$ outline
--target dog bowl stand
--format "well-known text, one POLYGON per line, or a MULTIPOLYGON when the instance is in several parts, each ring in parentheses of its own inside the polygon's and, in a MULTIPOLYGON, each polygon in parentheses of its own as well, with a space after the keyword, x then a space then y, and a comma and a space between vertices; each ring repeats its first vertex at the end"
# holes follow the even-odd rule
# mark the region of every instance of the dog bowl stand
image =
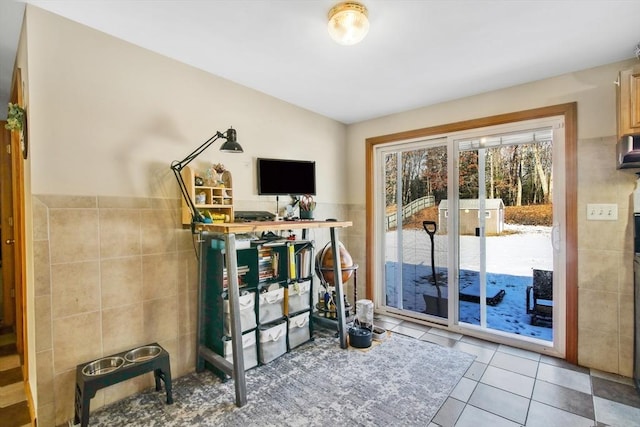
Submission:
MULTIPOLYGON (((77 365, 76 372, 75 403, 75 409, 74 424, 80 423, 82 427, 87 427, 89 422, 90 400, 95 396, 97 391, 101 389, 152 371, 154 372, 155 384, 156 392, 161 390, 161 381, 164 381, 166 392, 166 404, 173 404, 169 353, 155 342, 149 346, 157 346, 161 348, 161 352, 156 356, 150 359, 137 362, 127 362, 122 366, 115 370, 101 375, 84 375, 83 370, 87 363, 77 365)), ((122 352, 107 357, 113 357, 117 356, 124 357, 130 350, 122 352)))

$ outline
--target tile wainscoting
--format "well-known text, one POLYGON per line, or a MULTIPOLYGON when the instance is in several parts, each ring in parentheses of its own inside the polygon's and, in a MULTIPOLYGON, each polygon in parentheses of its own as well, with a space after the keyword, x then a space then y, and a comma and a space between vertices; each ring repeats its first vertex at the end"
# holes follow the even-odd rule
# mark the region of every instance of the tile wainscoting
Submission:
MULTIPOLYGON (((75 365, 151 342, 158 342, 170 352, 173 377, 178 377, 194 370, 197 285, 197 264, 190 231, 180 227, 180 201, 175 199, 68 196, 33 196, 36 359, 38 415, 39 426, 51 426, 63 424, 73 417, 74 404, 75 365)), ((92 410, 135 393, 152 385, 152 374, 146 374, 98 392, 91 405, 92 410)))
MULTIPOLYGON (((37 405, 38 424, 45 427, 66 424, 74 415, 75 365, 151 342, 158 342, 171 354, 172 377, 176 378, 195 370, 195 336, 197 319, 197 291, 198 269, 191 232, 180 224, 180 199, 89 196, 36 195, 32 197, 33 209, 34 292, 37 405)), ((96 409, 152 386, 154 376, 147 374, 99 391, 91 403, 91 410, 96 409)), ((318 203, 318 218, 347 218, 349 208, 340 205, 318 203)), ((274 207, 269 202, 237 201, 235 209, 266 210, 274 207)), ((320 246, 330 239, 329 232, 314 230, 309 235, 320 246)), ((351 243, 348 229, 339 236, 348 248, 352 245, 363 248, 364 244, 351 243)))

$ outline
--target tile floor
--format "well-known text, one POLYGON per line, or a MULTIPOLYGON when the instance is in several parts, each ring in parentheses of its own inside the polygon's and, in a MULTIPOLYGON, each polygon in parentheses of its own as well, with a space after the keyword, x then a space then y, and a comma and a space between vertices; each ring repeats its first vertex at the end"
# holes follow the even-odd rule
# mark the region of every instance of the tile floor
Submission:
MULTIPOLYGON (((635 390, 631 379, 576 366, 561 360, 531 352, 385 316, 376 315, 376 324, 386 328, 396 333, 454 348, 475 355, 476 359, 456 386, 432 421, 429 427, 485 427, 518 426, 571 427, 610 426, 625 427, 640 426, 640 395, 635 390)), ((0 420, 0 425, 15 426, 30 426, 22 383, 13 379, 20 365, 19 357, 5 350, 10 346, 0 346, 0 420)))
POLYGON ((475 355, 476 359, 451 393, 428 427, 537 426, 551 427, 612 426, 640 426, 640 396, 633 386, 632 379, 572 365, 562 360, 532 352, 486 341, 381 315, 376 315, 376 324, 396 333, 454 348, 475 355))

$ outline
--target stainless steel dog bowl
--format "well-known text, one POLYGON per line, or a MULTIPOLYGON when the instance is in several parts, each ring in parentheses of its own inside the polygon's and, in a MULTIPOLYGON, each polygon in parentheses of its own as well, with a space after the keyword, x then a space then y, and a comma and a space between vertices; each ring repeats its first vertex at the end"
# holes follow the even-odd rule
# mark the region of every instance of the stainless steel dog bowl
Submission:
POLYGON ((153 345, 149 346, 145 346, 136 348, 131 350, 126 353, 124 357, 126 361, 134 363, 146 361, 152 359, 156 357, 161 353, 162 349, 161 347, 153 345))
POLYGON ((106 357, 87 364, 82 368, 82 373, 87 376, 94 376, 106 374, 114 371, 121 367, 125 363, 125 359, 116 355, 111 357, 106 357))

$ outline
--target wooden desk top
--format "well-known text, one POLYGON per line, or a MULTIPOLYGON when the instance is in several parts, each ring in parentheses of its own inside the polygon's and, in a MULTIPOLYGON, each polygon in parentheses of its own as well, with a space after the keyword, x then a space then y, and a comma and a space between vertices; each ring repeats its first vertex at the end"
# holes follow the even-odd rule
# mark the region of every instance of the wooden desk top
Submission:
POLYGON ((195 230, 209 232, 214 232, 227 234, 238 233, 248 233, 262 231, 269 231, 303 229, 332 228, 344 228, 352 226, 352 221, 256 221, 252 222, 215 223, 195 223, 195 230))

